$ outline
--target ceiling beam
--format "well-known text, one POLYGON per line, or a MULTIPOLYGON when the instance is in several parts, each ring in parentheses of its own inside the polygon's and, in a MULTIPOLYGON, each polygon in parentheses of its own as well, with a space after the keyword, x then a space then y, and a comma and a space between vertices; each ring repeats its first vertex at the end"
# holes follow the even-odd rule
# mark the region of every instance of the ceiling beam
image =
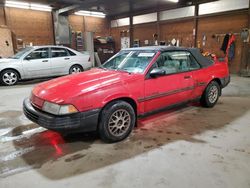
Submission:
POLYGON ((58 12, 60 14, 68 12, 76 9, 79 8, 79 5, 71 5, 73 6, 69 6, 64 8, 59 9, 58 12))

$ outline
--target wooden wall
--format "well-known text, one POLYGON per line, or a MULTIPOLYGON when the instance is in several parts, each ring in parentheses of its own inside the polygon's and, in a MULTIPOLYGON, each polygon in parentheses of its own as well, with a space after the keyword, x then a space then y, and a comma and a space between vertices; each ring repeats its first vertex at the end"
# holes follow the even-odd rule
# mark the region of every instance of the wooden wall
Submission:
POLYGON ((109 36, 109 26, 108 21, 107 19, 91 17, 86 17, 74 15, 70 15, 69 18, 69 22, 71 27, 73 31, 92 32, 94 32, 94 35, 97 36, 109 36))
POLYGON ((84 18, 83 16, 71 15, 69 17, 69 21, 71 29, 74 31, 79 31, 83 32, 85 31, 84 22, 84 18))
POLYGON ((12 40, 12 36, 11 32, 8 28, 4 27, 2 27, 0 26, 0 55, 1 58, 6 58, 12 56, 14 54, 12 40))
POLYGON ((85 31, 92 32, 96 33, 95 34, 95 36, 109 36, 109 32, 110 24, 109 24, 107 19, 92 17, 85 17, 85 27, 86 27, 85 31))
POLYGON ((110 33, 110 34, 113 38, 115 42, 115 46, 117 53, 121 48, 121 32, 126 31, 130 30, 129 29, 129 28, 128 26, 124 26, 124 27, 115 28, 111 28, 110 33))
POLYGON ((10 30, 14 33, 17 39, 21 39, 25 42, 23 43, 28 43, 32 42, 34 46, 35 45, 45 45, 52 44, 54 43, 53 34, 53 29, 51 13, 49 12, 35 11, 22 9, 12 8, 5 8, 7 25, 10 30))
MULTIPOLYGON (((26 44, 33 43, 33 45, 47 45, 54 44, 53 22, 51 12, 36 11, 30 10, 21 9, 13 8, 5 8, 6 16, 7 26, 13 33, 18 39, 22 39, 26 44)), ((69 18, 69 22, 72 30, 85 32, 86 31, 94 32, 96 36, 109 36, 109 25, 107 19, 71 15, 69 18)), ((3 8, 0 8, 0 25, 5 25, 4 17, 4 13, 3 8)))
POLYGON ((136 25, 134 27, 134 40, 139 39, 140 41, 140 46, 143 46, 145 44, 145 40, 149 40, 150 44, 152 45, 154 42, 153 34, 157 33, 157 25, 154 23, 150 23, 152 24, 148 24, 136 25))
MULTIPOLYGON (((45 12, 28 10, 11 8, 5 8, 7 26, 14 34, 18 38, 22 39, 27 44, 31 42, 35 45, 54 44, 52 17, 50 12, 45 12)), ((228 15, 213 16, 200 18, 198 24, 198 41, 200 41, 203 51, 208 51, 216 54, 220 57, 224 56, 220 49, 223 40, 223 36, 218 39, 211 38, 213 34, 221 34, 234 32, 239 33, 241 29, 248 26, 248 17, 247 13, 236 14, 232 13, 228 15), (205 34, 207 38, 205 46, 202 46, 202 39, 205 34)), ((108 20, 99 18, 77 16, 75 15, 69 16, 69 20, 72 30, 85 32, 86 31, 90 31, 95 33, 95 36, 113 36, 116 44, 116 51, 120 50, 121 46, 120 42, 121 38, 121 32, 129 29, 129 27, 111 28, 108 20)), ((194 22, 193 18, 188 20, 165 22, 161 22, 159 28, 160 36, 159 40, 163 40, 169 43, 173 38, 181 40, 182 46, 188 47, 193 46, 193 34, 194 22)), ((142 24, 134 26, 133 38, 141 40, 141 45, 144 45, 145 40, 153 41, 153 34, 158 32, 156 23, 150 23, 148 24, 142 24)), ((239 72, 241 60, 242 44, 240 37, 237 35, 236 48, 236 57, 230 64, 230 69, 233 74, 239 72)), ((3 8, 0 8, 0 26, 5 24, 3 8)))
POLYGON ((3 7, 0 7, 0 25, 5 25, 4 12, 4 11, 3 7))
POLYGON ((160 37, 161 35, 160 40, 165 41, 168 43, 170 43, 173 38, 180 40, 180 44, 183 46, 187 47, 191 47, 194 46, 193 33, 193 27, 194 21, 192 20, 187 20, 185 21, 181 21, 166 23, 161 23, 160 28, 160 33, 161 31, 160 37))
MULTIPOLYGON (((247 13, 233 14, 233 13, 228 15, 212 16, 208 17, 200 18, 198 22, 198 41, 200 41, 201 47, 203 51, 207 51, 215 54, 219 57, 223 57, 225 56, 220 49, 224 38, 220 36, 219 41, 211 37, 215 34, 223 34, 235 32, 238 33, 242 30, 242 28, 248 27, 248 17, 247 13), (202 39, 205 34, 207 39, 205 46, 202 46, 202 39)), ((160 40, 163 40, 169 43, 173 38, 181 40, 181 45, 185 47, 190 47, 194 46, 193 32, 194 26, 194 19, 185 20, 168 22, 160 22, 160 40)), ((139 39, 144 42, 144 40, 153 40, 152 35, 157 32, 157 26, 155 22, 151 24, 143 24, 134 26, 134 39, 139 39)), ((235 59, 229 63, 231 73, 238 73, 240 69, 242 49, 242 42, 238 34, 236 37, 236 50, 235 59)), ((120 49, 120 31, 124 29, 124 27, 120 28, 111 28, 111 34, 114 38, 116 43, 117 49, 120 49)), ((143 45, 145 43, 140 43, 143 45)))
MULTIPOLYGON (((235 14, 237 15, 232 15, 216 16, 207 18, 203 18, 199 20, 198 36, 198 40, 201 41, 204 35, 207 37, 206 45, 202 47, 204 51, 208 51, 216 54, 220 57, 224 57, 224 54, 220 49, 222 45, 223 39, 224 41, 224 36, 222 36, 218 38, 213 38, 211 37, 215 34, 237 33, 238 33, 244 28, 248 26, 248 15, 246 14, 235 14)), ((243 44, 240 35, 236 35, 236 50, 235 59, 231 62, 229 62, 230 69, 232 73, 238 73, 240 70, 241 58, 243 44)))

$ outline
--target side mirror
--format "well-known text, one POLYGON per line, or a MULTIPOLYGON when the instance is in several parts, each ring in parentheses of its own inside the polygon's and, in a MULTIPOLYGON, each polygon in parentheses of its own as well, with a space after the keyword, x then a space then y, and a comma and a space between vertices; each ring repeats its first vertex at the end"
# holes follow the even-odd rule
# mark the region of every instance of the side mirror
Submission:
POLYGON ((156 77, 163 76, 166 74, 165 70, 159 69, 160 68, 155 68, 150 72, 150 76, 154 78, 156 77))
POLYGON ((33 58, 29 55, 25 57, 25 60, 29 60, 28 61, 32 59, 33 58))

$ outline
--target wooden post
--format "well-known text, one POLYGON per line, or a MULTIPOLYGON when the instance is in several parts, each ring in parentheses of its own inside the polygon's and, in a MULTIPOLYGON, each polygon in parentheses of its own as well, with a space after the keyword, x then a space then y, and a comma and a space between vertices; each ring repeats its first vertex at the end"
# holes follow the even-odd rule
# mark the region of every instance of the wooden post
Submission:
POLYGON ((4 19, 4 25, 8 26, 7 25, 7 20, 5 7, 3 5, 3 9, 4 19))
POLYGON ((56 38, 55 29, 54 16, 53 11, 51 11, 52 27, 53 37, 53 44, 56 45, 56 38))
MULTIPOLYGON (((240 70, 239 72, 240 76, 250 76, 250 42, 243 42, 242 48, 241 59, 240 70)), ((248 16, 248 29, 250 29, 250 2, 249 0, 248 16)))
POLYGON ((197 47, 197 43, 198 35, 197 37, 198 33, 198 23, 199 9, 199 5, 197 0, 195 2, 195 10, 194 25, 194 41, 193 39, 194 45, 192 46, 197 47))
POLYGON ((133 23, 133 16, 130 15, 129 20, 130 22, 129 29, 130 43, 130 47, 133 47, 134 39, 134 34, 133 30, 134 32, 133 23))
POLYGON ((157 28, 158 40, 158 44, 160 42, 161 38, 160 24, 160 13, 158 10, 157 15, 157 28))
MULTIPOLYGON (((250 76, 250 44, 248 41, 246 44, 247 51, 246 52, 247 56, 246 54, 247 58, 246 65, 245 67, 247 72, 247 76, 250 76)), ((250 29, 250 1, 249 1, 248 16, 248 29, 250 29)))

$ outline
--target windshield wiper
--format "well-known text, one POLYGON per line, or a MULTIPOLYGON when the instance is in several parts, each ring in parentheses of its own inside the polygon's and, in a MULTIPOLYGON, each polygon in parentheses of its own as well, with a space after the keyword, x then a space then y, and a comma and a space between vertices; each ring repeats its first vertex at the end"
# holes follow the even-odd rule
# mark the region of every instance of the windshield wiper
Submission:
POLYGON ((106 68, 102 65, 101 65, 98 67, 96 68, 107 70, 107 68, 106 68))
POLYGON ((119 68, 118 68, 114 70, 124 72, 128 73, 131 73, 129 71, 119 68))

